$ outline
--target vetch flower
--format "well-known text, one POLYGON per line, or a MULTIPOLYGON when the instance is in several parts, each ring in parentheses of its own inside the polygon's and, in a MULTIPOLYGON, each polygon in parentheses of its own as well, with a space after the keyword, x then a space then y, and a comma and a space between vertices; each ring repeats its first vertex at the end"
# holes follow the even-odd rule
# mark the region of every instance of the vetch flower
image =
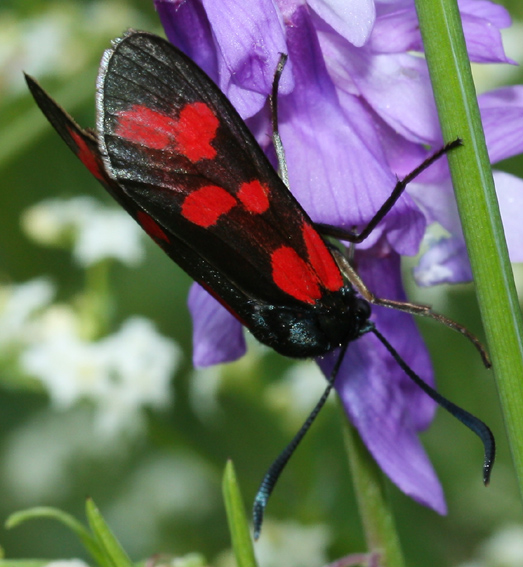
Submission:
MULTIPOLYGON (((229 0, 225 2, 154 0, 169 39, 196 61, 216 82, 238 110, 270 157, 275 157, 270 140, 269 112, 267 105, 280 52, 289 56, 279 89, 279 128, 286 154, 291 190, 314 221, 349 229, 365 226, 389 195, 396 181, 419 165, 442 141, 425 60, 414 52, 423 50, 413 0, 353 1, 345 12, 340 3, 326 0, 229 0)), ((336 380, 336 388, 350 418, 379 465, 406 494, 443 514, 446 507, 441 487, 417 435, 431 423, 435 404, 407 377, 373 335, 367 335, 350 345, 336 380)), ((408 190, 356 252, 355 262, 360 276, 377 296, 405 300, 400 271, 400 255, 417 253, 428 222, 451 223, 447 202, 441 203, 442 185, 449 175, 443 159, 417 179, 423 190, 408 190)), ((235 359, 246 351, 241 324, 196 284, 188 297, 193 320, 194 364, 202 366, 235 359)), ((511 24, 506 9, 484 0, 463 0, 460 4, 470 59, 482 63, 512 63, 504 54, 499 30, 511 24)), ((411 316, 377 307, 371 319, 415 372, 429 385, 435 384, 429 356, 411 316)), ((512 109, 499 105, 488 142, 492 151, 501 144, 504 157, 520 151, 512 139, 501 142, 512 109)), ((318 362, 326 374, 333 363, 330 356, 318 362)), ((507 96, 516 96, 517 89, 506 89, 507 96)))

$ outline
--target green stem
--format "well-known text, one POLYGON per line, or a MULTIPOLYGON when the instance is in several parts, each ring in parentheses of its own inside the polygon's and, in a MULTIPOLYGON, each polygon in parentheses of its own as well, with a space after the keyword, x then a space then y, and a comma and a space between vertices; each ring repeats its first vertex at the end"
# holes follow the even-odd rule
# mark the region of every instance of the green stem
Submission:
POLYGON ((508 436, 522 494, 523 488, 523 326, 500 216, 478 105, 456 0, 416 0, 419 21, 444 139, 448 141, 460 137, 465 145, 449 155, 449 163, 464 234, 472 268, 480 308, 504 414, 508 436))
POLYGON ((404 567, 404 560, 391 508, 389 503, 383 474, 363 443, 356 430, 345 420, 344 435, 354 486, 369 552, 376 552, 380 554, 379 565, 390 567, 404 567))
POLYGON ((91 340, 95 340, 106 334, 109 330, 111 318, 111 299, 110 283, 109 279, 111 262, 106 259, 85 268, 85 290, 79 300, 79 311, 81 319, 82 331, 82 336, 91 340))
POLYGON ((257 567, 255 555, 248 522, 245 512, 243 500, 232 461, 228 461, 225 470, 223 478, 222 488, 225 504, 232 546, 234 553, 237 567, 257 567))

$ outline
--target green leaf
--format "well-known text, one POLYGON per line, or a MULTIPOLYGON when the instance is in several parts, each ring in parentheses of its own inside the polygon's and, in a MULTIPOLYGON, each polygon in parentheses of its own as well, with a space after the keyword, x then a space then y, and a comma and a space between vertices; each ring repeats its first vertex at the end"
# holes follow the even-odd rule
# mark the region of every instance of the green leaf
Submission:
POLYGON ((252 540, 243 502, 232 461, 228 461, 225 469, 222 487, 231 539, 233 549, 238 567, 257 567, 252 540))
POLYGON ((86 549, 97 563, 102 564, 102 551, 93 537, 83 525, 71 515, 58 509, 50 507, 36 507, 17 512, 9 516, 5 524, 6 528, 9 529, 16 527, 29 520, 45 518, 50 518, 58 521, 63 524, 76 534, 86 549))
POLYGON ((106 567, 133 567, 133 563, 125 552, 116 538, 112 533, 93 501, 89 498, 86 503, 86 513, 92 533, 97 543, 106 559, 100 564, 106 567))

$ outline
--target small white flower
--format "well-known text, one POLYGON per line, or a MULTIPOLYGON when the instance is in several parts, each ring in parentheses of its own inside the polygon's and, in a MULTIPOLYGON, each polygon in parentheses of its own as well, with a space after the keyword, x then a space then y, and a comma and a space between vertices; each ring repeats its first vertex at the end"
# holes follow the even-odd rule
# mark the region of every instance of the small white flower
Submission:
POLYGON ((29 328, 34 321, 39 311, 48 306, 53 298, 55 290, 51 282, 43 278, 38 278, 22 284, 4 286, 0 286, 0 345, 3 349, 8 345, 24 342, 28 339, 29 328))
POLYGON ((107 379, 107 370, 104 358, 97 347, 96 343, 90 343, 81 339, 73 333, 57 330, 56 334, 52 334, 44 341, 35 344, 27 348, 20 358, 21 368, 28 374, 40 380, 48 391, 52 401, 59 409, 69 408, 82 398, 96 399, 102 397, 107 379))
POLYGON ((27 88, 23 79, 22 70, 40 78, 49 75, 67 77, 84 70, 92 57, 105 46, 108 38, 120 33, 132 21, 140 28, 141 14, 124 3, 98 1, 84 4, 72 2, 64 3, 51 2, 43 3, 35 16, 31 17, 17 10, 11 10, 2 3, 2 34, 0 34, 0 93, 27 93, 27 88))
POLYGON ((98 401, 99 409, 98 426, 109 434, 124 426, 128 429, 135 423, 141 407, 146 405, 151 407, 160 408, 167 406, 171 401, 170 380, 181 359, 181 351, 173 341, 159 334, 152 323, 145 318, 135 317, 125 322, 119 332, 100 341, 98 347, 103 354, 108 374, 106 382, 106 390, 98 401))
POLYGON ((89 565, 83 561, 79 559, 71 559, 67 560, 55 560, 48 563, 43 567, 89 567, 89 565))
POLYGON ((521 567, 523 564, 523 525, 511 525, 505 527, 496 533, 483 545, 482 554, 485 558, 486 565, 498 565, 504 567, 521 567))
POLYGON ((330 529, 325 525, 301 525, 295 522, 278 522, 269 520, 264 523, 263 536, 256 544, 256 555, 261 566, 268 567, 280 567, 284 565, 288 567, 316 567, 324 565, 327 561, 327 549, 331 539, 330 529))
POLYGON ((144 252, 140 241, 142 232, 137 224, 125 211, 117 209, 99 210, 90 218, 85 220, 80 229, 74 250, 74 257, 81 266, 88 266, 94 264, 106 258, 114 258, 129 266, 135 266, 143 260, 144 252))
POLYGON ((189 382, 189 400, 194 411, 202 421, 219 418, 220 411, 219 400, 219 393, 221 389, 235 387, 239 384, 244 385, 245 377, 257 369, 261 360, 270 350, 265 346, 256 341, 251 334, 246 334, 246 340, 248 347, 246 355, 235 361, 225 364, 220 364, 201 369, 195 369, 189 382))
POLYGON ((21 368, 28 374, 40 380, 48 391, 53 403, 60 409, 66 409, 83 399, 90 400, 95 406, 97 414, 96 425, 108 438, 122 431, 137 433, 142 426, 141 413, 144 406, 161 408, 171 401, 170 381, 180 358, 180 352, 176 344, 158 333, 151 322, 142 318, 134 318, 127 321, 118 332, 97 342, 89 342, 79 336, 75 320, 66 318, 54 320, 55 325, 45 330, 41 340, 29 346, 20 357, 21 368))
POLYGON ((44 245, 64 245, 73 244, 73 254, 77 262, 82 266, 89 266, 107 258, 113 258, 132 266, 137 264, 143 259, 144 253, 141 241, 142 231, 134 220, 124 211, 120 209, 106 207, 90 197, 79 197, 67 200, 52 199, 43 201, 27 210, 22 217, 22 225, 27 234, 37 242, 44 245))
POLYGON ((23 212, 21 220, 22 227, 28 236, 38 243, 45 245, 61 245, 73 236, 73 231, 77 231, 87 220, 91 216, 97 212, 97 202, 89 197, 78 197, 66 200, 60 199, 47 199, 32 206, 23 212))
POLYGON ((181 557, 176 557, 172 559, 167 563, 165 567, 208 567, 208 563, 205 558, 201 554, 197 553, 191 553, 181 557))

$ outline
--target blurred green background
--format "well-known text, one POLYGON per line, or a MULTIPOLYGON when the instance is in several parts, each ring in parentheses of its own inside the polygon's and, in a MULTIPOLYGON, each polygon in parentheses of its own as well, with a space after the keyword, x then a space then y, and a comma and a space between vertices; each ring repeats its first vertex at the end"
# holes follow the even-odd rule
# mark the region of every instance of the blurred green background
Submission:
MULTIPOLYGON (((185 299, 191 281, 154 246, 145 240, 146 260, 135 270, 118 264, 111 265, 110 282, 113 296, 110 323, 113 330, 132 313, 152 319, 161 333, 179 343, 185 357, 172 382, 174 403, 164 411, 148 411, 146 430, 108 440, 97 434, 88 402, 59 412, 41 389, 15 380, 8 364, 0 365, 0 524, 14 511, 36 505, 55 505, 83 518, 84 498, 91 495, 133 559, 137 560, 161 552, 179 555, 199 550, 215 565, 230 545, 220 491, 221 476, 226 459, 233 458, 248 506, 266 468, 291 436, 308 411, 294 409, 294 392, 280 380, 292 363, 256 346, 251 347, 249 358, 196 378, 191 367, 191 326, 185 299)), ((85 271, 74 264, 69 251, 37 246, 21 231, 20 213, 47 197, 91 196, 112 206, 110 199, 73 156, 38 111, 21 80, 22 69, 38 77, 47 90, 84 126, 94 124, 94 87, 99 58, 111 39, 130 27, 162 33, 150 0, 64 2, 1 0, 0 11, 0 284, 20 283, 45 274, 58 286, 58 300, 69 302, 85 284, 85 271)), ((494 533, 516 523, 523 526, 523 517, 492 376, 484 369, 471 345, 435 323, 418 321, 433 356, 440 392, 487 422, 497 436, 498 460, 488 490, 481 483, 482 447, 469 432, 441 410, 423 440, 444 487, 449 507, 448 517, 439 517, 389 486, 408 566, 432 567, 457 565, 474 557, 481 543, 494 533)), ((342 441, 339 410, 333 402, 324 411, 291 462, 275 492, 268 511, 267 542, 287 537, 297 548, 316 542, 318 557, 311 553, 305 567, 365 549, 342 441)), ((51 558, 84 557, 80 544, 59 525, 40 520, 9 531, 0 526, 0 543, 9 559, 28 557, 51 558)), ((406 266, 405 280, 411 299, 428 303, 482 336, 472 285, 415 290, 406 266)), ((493 86, 523 81, 520 70, 502 71, 486 68, 477 71, 478 82, 493 86)), ((506 41, 508 56, 522 62, 521 24, 506 41)), ((523 161, 519 157, 500 165, 505 169, 523 177, 523 161)), ((315 379, 308 374, 316 371, 312 362, 298 365, 305 385, 315 379)), ((516 21, 523 22, 523 6, 516 1, 506 4, 516 21)), ((263 565, 292 564, 282 549, 278 561, 267 560, 263 565)))

